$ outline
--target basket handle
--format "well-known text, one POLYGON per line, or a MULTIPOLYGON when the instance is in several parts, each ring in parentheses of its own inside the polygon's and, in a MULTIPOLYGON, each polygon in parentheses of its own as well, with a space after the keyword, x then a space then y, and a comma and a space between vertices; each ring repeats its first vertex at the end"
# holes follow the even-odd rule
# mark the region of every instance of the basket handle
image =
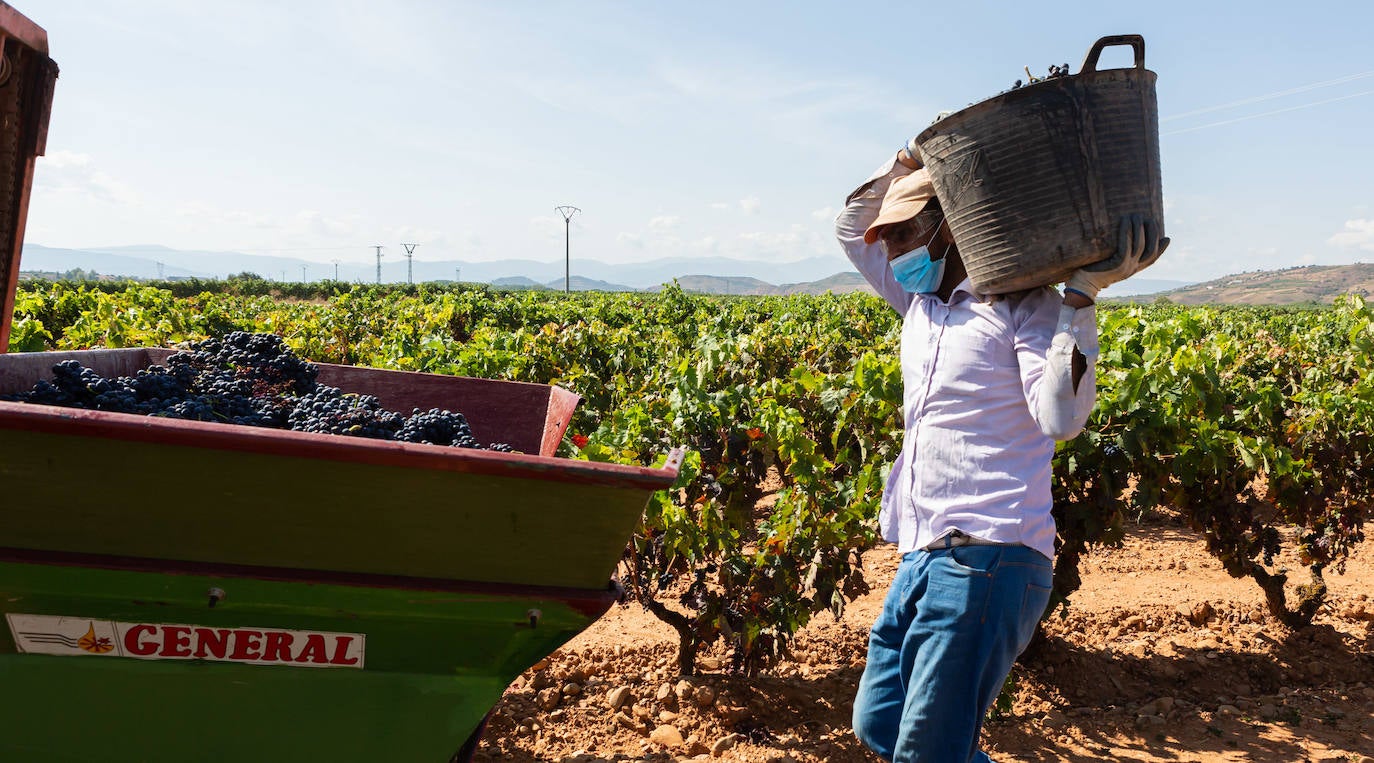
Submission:
POLYGON ((1130 45, 1134 51, 1134 65, 1136 69, 1144 70, 1144 37, 1135 33, 1130 35, 1114 35, 1101 38, 1094 44, 1085 57, 1080 73, 1095 72, 1100 54, 1105 47, 1120 45, 1130 45))

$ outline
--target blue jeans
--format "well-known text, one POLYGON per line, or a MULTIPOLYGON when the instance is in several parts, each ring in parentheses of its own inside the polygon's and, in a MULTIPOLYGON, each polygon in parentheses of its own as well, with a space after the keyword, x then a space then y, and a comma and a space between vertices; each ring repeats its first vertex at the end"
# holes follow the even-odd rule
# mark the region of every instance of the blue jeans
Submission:
POLYGON ((897 763, 983 763, 991 760, 977 748, 982 722, 1017 657, 1028 644, 1047 605, 1052 581, 1052 564, 1045 556, 1024 546, 969 545, 933 551, 912 551, 903 556, 880 614, 871 631, 867 662, 855 699, 853 726, 858 739, 885 759, 897 763))

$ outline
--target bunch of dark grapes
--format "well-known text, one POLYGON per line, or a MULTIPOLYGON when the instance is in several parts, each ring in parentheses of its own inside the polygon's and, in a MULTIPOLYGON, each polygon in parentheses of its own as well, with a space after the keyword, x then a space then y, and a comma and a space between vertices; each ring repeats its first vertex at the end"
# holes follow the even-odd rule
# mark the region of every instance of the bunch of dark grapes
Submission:
POLYGON ((396 435, 396 439, 407 442, 443 445, 470 448, 482 448, 473 435, 466 418, 461 414, 435 408, 423 412, 419 409, 415 409, 396 435))
POLYGON ((208 339, 190 346, 189 350, 173 354, 168 360, 169 367, 190 367, 202 378, 244 381, 252 392, 260 394, 285 394, 304 395, 315 391, 318 367, 299 358, 285 345, 281 337, 273 334, 255 334, 236 330, 218 339, 208 339))
POLYGON ((189 398, 171 405, 154 415, 158 415, 167 418, 201 421, 219 421, 220 419, 212 403, 205 397, 198 396, 193 398, 189 398))
POLYGON ((53 381, 39 380, 30 391, 1 397, 6 401, 22 402, 65 407, 88 408, 85 401, 91 397, 85 390, 85 385, 81 383, 81 372, 83 368, 77 361, 64 361, 53 367, 53 381))
POLYGON ((407 442, 442 445, 475 449, 484 449, 499 452, 516 452, 508 443, 492 443, 483 447, 473 434, 465 417, 460 413, 435 408, 425 411, 413 409, 412 414, 396 434, 395 439, 407 442))
POLYGON ((184 399, 188 396, 187 381, 174 375, 164 367, 155 365, 139 372, 133 377, 106 378, 72 359, 54 365, 52 381, 40 380, 30 391, 8 396, 4 399, 24 402, 125 413, 152 414, 184 399))
MULTIPOLYGON (((277 335, 235 332, 193 344, 168 357, 165 366, 153 365, 131 377, 107 378, 71 359, 54 365, 52 381, 39 380, 30 391, 0 397, 3 400, 172 418, 481 449, 463 414, 437 409, 422 412, 416 408, 410 417, 386 410, 374 396, 354 394, 317 383, 318 367, 297 357, 277 335)), ((484 448, 501 452, 515 452, 507 443, 493 443, 484 448)))
POLYGON ((384 409, 375 396, 351 394, 334 387, 319 385, 315 391, 300 398, 288 416, 288 425, 292 430, 308 432, 355 436, 377 439, 393 439, 404 423, 404 418, 398 414, 384 409))

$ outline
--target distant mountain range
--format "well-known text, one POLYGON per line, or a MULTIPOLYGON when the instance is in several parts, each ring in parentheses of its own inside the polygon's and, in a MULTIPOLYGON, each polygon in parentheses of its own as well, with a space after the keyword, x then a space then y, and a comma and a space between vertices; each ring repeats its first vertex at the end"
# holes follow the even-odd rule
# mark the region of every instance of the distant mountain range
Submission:
MULTIPOLYGON (((629 264, 612 264, 591 260, 574 260, 571 290, 656 291, 675 280, 684 290, 707 293, 746 295, 872 291, 840 254, 786 263, 712 258, 666 258, 629 264)), ((78 269, 103 275, 147 279, 222 278, 247 271, 275 281, 311 281, 335 278, 335 266, 293 258, 226 252, 176 250, 156 245, 89 249, 65 249, 25 243, 20 268, 25 273, 64 273, 78 269)), ((1311 266, 1236 274, 1200 283, 1136 277, 1103 291, 1102 297, 1138 301, 1165 299, 1181 304, 1273 304, 1328 303, 1343 292, 1374 296, 1374 264, 1360 263, 1334 266, 1311 266)), ((497 287, 564 289, 564 263, 512 259, 489 262, 413 261, 414 281, 455 281, 490 283, 497 287)), ((336 277, 342 281, 371 283, 377 279, 376 265, 339 263, 336 277)), ((382 259, 382 281, 394 283, 407 281, 406 261, 394 257, 382 259)))
MULTIPOLYGON (((269 279, 298 282, 336 278, 343 281, 371 283, 378 280, 377 265, 355 263, 328 264, 285 257, 226 252, 177 250, 155 245, 85 249, 65 249, 25 243, 20 266, 24 272, 65 272, 78 269, 103 275, 139 278, 223 278, 248 271, 269 279)), ((793 283, 811 283, 850 269, 848 261, 839 255, 783 263, 715 258, 665 258, 627 264, 613 264, 592 260, 573 260, 572 289, 595 289, 624 291, 653 289, 682 277, 705 273, 716 274, 733 279, 769 279, 783 272, 793 283)), ((382 258, 380 281, 391 283, 458 280, 512 287, 545 286, 562 290, 566 264, 515 259, 486 262, 406 260, 392 255, 382 258)))
POLYGON ((1180 304, 1251 304, 1258 305, 1319 304, 1330 303, 1340 294, 1356 294, 1367 297, 1374 293, 1374 264, 1356 263, 1346 265, 1297 267, 1274 271, 1257 271, 1231 275, 1201 283, 1191 284, 1148 294, 1148 300, 1165 299, 1180 304))
MULTIPOLYGON (((707 293, 746 295, 872 291, 846 259, 838 255, 783 263, 716 258, 665 258, 629 264, 612 264, 591 260, 574 260, 568 288, 578 291, 655 291, 676 280, 684 290, 707 293), (772 283, 780 275, 787 279, 783 284, 772 283)), ((249 272, 274 280, 299 282, 337 278, 342 281, 371 283, 377 280, 377 266, 354 263, 325 264, 293 258, 226 252, 177 250, 157 245, 70 249, 24 244, 20 270, 30 273, 66 273, 77 269, 102 275, 145 279, 218 278, 249 272)), ((564 289, 564 263, 523 260, 504 260, 488 262, 442 261, 412 261, 410 278, 417 282, 462 280, 509 288, 564 289)), ((1179 287, 1187 282, 1133 279, 1103 294, 1124 297, 1179 287)), ((382 258, 381 281, 390 283, 407 282, 407 264, 403 258, 382 258)))

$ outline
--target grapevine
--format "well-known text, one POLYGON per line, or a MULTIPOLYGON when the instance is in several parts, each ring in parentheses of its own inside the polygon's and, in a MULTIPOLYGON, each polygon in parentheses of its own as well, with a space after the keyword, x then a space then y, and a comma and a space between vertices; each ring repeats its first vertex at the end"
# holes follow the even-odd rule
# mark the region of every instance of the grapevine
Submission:
MULTIPOLYGON (((697 296, 671 286, 656 294, 555 294, 427 285, 394 288, 330 284, 323 290, 242 281, 160 285, 24 283, 16 300, 15 338, 25 350, 164 345, 239 332, 276 334, 299 355, 326 362, 561 385, 582 396, 559 454, 566 457, 654 466, 676 445, 690 449, 674 489, 653 495, 626 554, 621 579, 629 597, 656 612, 679 633, 679 669, 690 674, 700 649, 724 641, 739 672, 754 672, 785 656, 791 637, 813 617, 840 611, 863 584, 864 552, 876 542, 874 520, 887 469, 901 444, 900 317, 877 298, 861 294, 748 298, 697 296)), ((1072 601, 1080 555, 1095 546, 1121 544, 1126 525, 1154 512, 1174 512, 1205 535, 1209 549, 1232 575, 1255 580, 1275 617, 1298 629, 1308 623, 1323 601, 1322 575, 1336 572, 1363 539, 1374 485, 1374 312, 1357 297, 1320 310, 1101 305, 1097 406, 1082 436, 1058 446, 1054 460, 1055 513, 1059 534, 1055 587, 1058 605, 1072 601), (1271 563, 1286 544, 1297 546, 1313 579, 1299 588, 1271 563)), ((107 390, 71 367, 43 393, 93 407, 96 394, 112 405, 174 398, 178 369, 171 365, 140 383, 112 379, 107 390)), ((397 431, 424 442, 466 442, 456 419, 441 425, 413 410, 397 431)), ((395 420, 372 416, 369 400, 326 392, 321 395, 360 417, 344 429, 389 428, 395 420)), ((190 390, 177 416, 222 418, 224 408, 190 390)), ((254 391, 283 388, 295 378, 284 368, 280 375, 253 380, 254 391)), ((274 408, 235 414, 270 416, 274 408)))

